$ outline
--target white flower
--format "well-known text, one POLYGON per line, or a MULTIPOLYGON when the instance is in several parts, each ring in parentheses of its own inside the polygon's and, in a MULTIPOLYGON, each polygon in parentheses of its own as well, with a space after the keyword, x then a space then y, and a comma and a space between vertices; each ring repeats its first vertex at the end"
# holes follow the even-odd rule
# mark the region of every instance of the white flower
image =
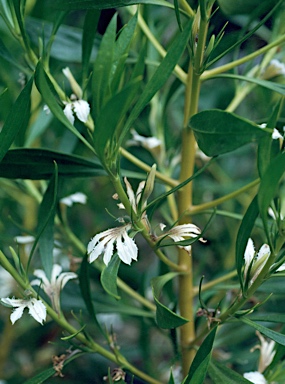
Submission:
POLYGON ((125 263, 129 265, 131 264, 132 260, 137 260, 138 249, 133 239, 129 237, 128 232, 131 228, 131 224, 127 224, 127 225, 120 227, 109 229, 98 234, 93 237, 89 243, 87 247, 87 252, 89 256, 89 262, 91 263, 97 259, 103 252, 103 260, 106 265, 110 262, 111 258, 114 253, 114 245, 116 242, 116 247, 118 254, 119 258, 125 263))
POLYGON ((244 378, 245 378, 251 382, 255 384, 267 384, 267 380, 265 378, 260 372, 256 371, 252 372, 248 372, 243 374, 244 378))
MULTIPOLYGON (((165 236, 169 236, 174 242, 179 242, 187 239, 188 238, 193 238, 197 237, 201 234, 201 230, 196 225, 192 224, 184 224, 173 227, 164 234, 156 238, 158 240, 165 237, 165 236)), ((189 253, 191 249, 191 245, 181 246, 180 244, 179 247, 185 249, 189 253)), ((165 228, 165 224, 160 224, 160 229, 162 230, 165 228)), ((199 238, 199 241, 203 242, 207 242, 203 238, 199 238)))
POLYGON ((13 292, 14 284, 14 280, 12 276, 2 267, 0 267, 0 283, 1 281, 0 290, 0 297, 4 297, 9 295, 13 292))
MULTIPOLYGON (((74 115, 81 121, 85 123, 86 123, 90 112, 90 107, 87 101, 83 100, 74 100, 68 103, 64 101, 65 107, 63 111, 68 120, 73 124, 75 119, 74 115)), ((71 99, 75 99, 73 98, 71 97, 71 99)))
MULTIPOLYGON (((272 132, 272 138, 273 140, 282 139, 283 141, 283 137, 280 133, 275 127, 272 132)), ((267 124, 265 123, 263 123, 259 125, 261 129, 267 128, 267 124)))
POLYGON ((73 203, 77 203, 86 204, 87 198, 88 197, 84 194, 80 192, 75 192, 77 193, 72 194, 61 199, 60 202, 65 205, 69 206, 69 207, 73 205, 73 203))
POLYGON ((156 159, 161 153, 162 145, 162 141, 156 137, 152 136, 151 137, 147 137, 140 135, 133 129, 131 132, 133 136, 133 139, 128 141, 127 144, 130 145, 140 145, 147 150, 152 153, 152 154, 156 159))
POLYGON ((275 342, 272 340, 268 341, 257 331, 256 333, 261 343, 261 344, 254 347, 254 351, 256 349, 260 349, 260 355, 258 369, 259 372, 264 372, 266 368, 270 365, 275 355, 276 351, 274 351, 275 346, 275 342))
POLYGON ((250 282, 249 287, 254 282, 261 271, 265 265, 270 255, 270 249, 268 245, 267 244, 263 244, 256 256, 256 253, 254 248, 254 244, 251 238, 248 241, 245 252, 244 257, 245 262, 244 271, 244 278, 246 279, 250 279, 250 282))
POLYGON ((62 273, 62 268, 59 264, 54 264, 52 270, 51 281, 49 281, 44 271, 40 269, 34 270, 34 275, 38 277, 38 279, 33 280, 30 285, 37 285, 41 287, 44 291, 50 298, 52 302, 52 306, 58 314, 60 311, 60 293, 61 289, 63 289, 67 282, 71 279, 77 278, 76 274, 72 272, 66 272, 62 273))
POLYGON ((285 75, 285 64, 276 59, 272 59, 269 64, 264 71, 262 77, 265 79, 269 79, 279 75, 285 75))
POLYGON ((2 303, 15 308, 12 313, 10 317, 12 324, 14 324, 17 320, 21 318, 23 314, 25 308, 29 308, 29 313, 35 320, 41 324, 45 321, 46 317, 46 308, 42 301, 40 300, 36 300, 35 298, 23 299, 7 298, 3 298, 1 299, 2 303))

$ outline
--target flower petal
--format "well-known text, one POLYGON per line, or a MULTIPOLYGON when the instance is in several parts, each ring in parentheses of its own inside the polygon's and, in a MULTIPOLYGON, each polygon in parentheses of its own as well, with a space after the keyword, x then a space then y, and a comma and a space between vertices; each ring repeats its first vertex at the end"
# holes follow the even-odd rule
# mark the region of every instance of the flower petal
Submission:
POLYGON ((75 120, 73 113, 73 103, 67 103, 63 111, 65 115, 72 125, 74 124, 74 120, 75 120))
POLYGON ((78 100, 73 102, 74 111, 78 119, 83 122, 86 123, 90 112, 90 107, 87 101, 83 100, 78 100))
POLYGON ((244 378, 245 378, 251 382, 255 384, 267 384, 267 382, 265 378, 260 372, 256 371, 254 372, 248 372, 243 374, 244 378))
POLYGON ((42 301, 41 300, 37 300, 34 298, 32 298, 28 303, 27 307, 29 308, 29 313, 35 320, 41 324, 45 321, 46 317, 46 308, 42 301))
POLYGON ((10 316, 10 319, 13 325, 18 319, 20 319, 22 317, 24 309, 25 309, 25 305, 21 305, 23 306, 18 307, 15 309, 13 311, 10 316))
POLYGON ((109 241, 106 246, 104 252, 103 260, 106 266, 107 266, 110 261, 112 256, 114 253, 114 241, 109 241))

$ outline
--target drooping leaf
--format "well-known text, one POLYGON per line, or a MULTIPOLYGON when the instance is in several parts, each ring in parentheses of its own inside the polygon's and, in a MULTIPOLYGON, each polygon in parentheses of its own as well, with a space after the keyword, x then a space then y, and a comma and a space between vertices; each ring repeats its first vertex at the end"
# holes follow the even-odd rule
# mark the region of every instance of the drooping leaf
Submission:
POLYGON ((272 244, 271 237, 269 232, 268 223, 268 210, 269 206, 277 191, 278 185, 281 179, 285 172, 285 153, 282 153, 271 161, 261 181, 260 186, 258 193, 258 204, 261 216, 269 244, 272 249, 272 244))
POLYGON ((158 326, 162 328, 169 329, 176 328, 190 321, 178 315, 163 304, 159 300, 161 292, 165 284, 180 274, 175 272, 171 272, 164 275, 156 277, 151 280, 152 289, 155 303, 157 308, 156 315, 156 319, 158 326))
POLYGON ((253 83, 260 86, 278 93, 284 96, 285 94, 285 85, 270 81, 260 79, 248 76, 245 76, 233 74, 219 74, 221 75, 216 75, 212 77, 215 78, 229 78, 248 82, 253 83))
POLYGON ((117 285, 117 279, 119 268, 121 261, 117 254, 114 254, 111 259, 111 260, 108 264, 103 270, 101 274, 101 283, 106 292, 113 297, 118 300, 121 298, 118 294, 117 285))
POLYGON ((249 238, 253 228, 259 212, 257 199, 256 195, 248 208, 243 218, 239 228, 236 241, 236 266, 239 279, 242 289, 244 289, 243 279, 242 272, 242 268, 244 264, 244 255, 247 244, 249 238))
POLYGON ((252 327, 267 337, 273 340, 277 343, 282 345, 285 346, 285 335, 278 332, 272 330, 251 320, 247 317, 240 317, 239 320, 252 327))
POLYGON ((60 99, 51 81, 46 73, 44 69, 41 61, 39 61, 36 69, 35 76, 35 82, 38 89, 43 99, 55 117, 66 127, 78 138, 94 153, 94 149, 91 145, 79 132, 71 123, 64 114, 63 109, 59 106, 60 99))
POLYGON ((30 107, 31 105, 30 96, 33 83, 33 78, 31 78, 16 100, 11 111, 10 111, 2 129, 0 133, 0 161, 1 161, 9 149, 17 135, 21 132, 25 130, 28 124, 30 116, 30 107))
POLYGON ((106 174, 99 162, 94 159, 91 161, 76 155, 71 155, 39 148, 30 148, 28 149, 14 149, 7 152, 0 164, 0 177, 16 179, 28 179, 37 180, 50 179, 54 172, 54 162, 57 163, 59 176, 62 176, 70 178, 81 177, 91 177, 104 175, 106 174))
POLYGON ((277 313, 271 313, 273 312, 267 313, 257 313, 250 314, 248 318, 253 321, 267 322, 280 323, 285 323, 285 314, 277 313))
POLYGON ((140 114, 153 97, 162 87, 170 76, 183 53, 188 41, 192 26, 192 21, 189 21, 182 32, 178 34, 176 38, 171 45, 166 55, 157 69, 149 81, 146 85, 137 102, 133 108, 124 127, 124 129, 119 140, 123 141, 124 137, 129 130, 136 119, 140 114))
POLYGON ((148 4, 159 5, 173 8, 173 5, 169 4, 167 1, 163 0, 95 0, 97 1, 91 0, 63 0, 59 3, 55 4, 56 8, 63 9, 71 10, 86 9, 103 9, 114 8, 132 5, 137 4, 148 4))
POLYGON ((183 384, 203 384, 207 373, 209 364, 211 359, 211 356, 217 328, 216 325, 207 336, 200 347, 196 354, 187 376, 183 382, 183 384))
POLYGON ((240 375, 236 372, 229 368, 224 364, 223 364, 216 362, 215 363, 211 362, 209 366, 209 370, 208 371, 211 378, 213 382, 213 384, 219 384, 223 383, 232 384, 250 384, 251 382, 246 379, 242 376, 240 375))
POLYGON ((215 109, 213 110, 208 110, 198 113, 191 118, 189 124, 193 131, 199 146, 204 153, 208 156, 215 156, 230 152, 250 142, 257 141, 261 138, 271 134, 258 127, 257 125, 246 119, 242 118, 235 114, 215 109))

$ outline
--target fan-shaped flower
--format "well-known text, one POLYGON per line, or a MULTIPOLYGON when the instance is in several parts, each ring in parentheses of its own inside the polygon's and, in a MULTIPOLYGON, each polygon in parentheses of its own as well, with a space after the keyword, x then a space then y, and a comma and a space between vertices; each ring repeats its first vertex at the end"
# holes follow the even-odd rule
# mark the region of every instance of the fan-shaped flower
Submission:
POLYGON ((127 225, 120 227, 109 229, 98 234, 93 237, 89 243, 87 247, 87 252, 89 256, 89 262, 91 263, 97 259, 103 252, 103 260, 106 265, 110 262, 111 258, 114 253, 114 244, 116 244, 116 247, 119 258, 125 263, 129 265, 131 264, 132 260, 137 260, 138 253, 138 249, 133 239, 129 237, 128 232, 131 228, 131 224, 127 224, 127 225))
POLYGON ((12 313, 10 317, 12 324, 14 324, 17 320, 21 318, 23 314, 25 308, 28 308, 29 312, 29 313, 35 320, 41 324, 45 321, 46 317, 46 308, 42 301, 34 298, 24 299, 6 298, 2 298, 1 301, 4 305, 15 308, 12 313))
POLYGON ((72 272, 62 272, 62 268, 59 264, 54 264, 53 267, 51 277, 51 282, 47 277, 44 271, 40 269, 34 270, 34 275, 38 277, 38 279, 33 280, 30 285, 37 285, 41 287, 44 291, 50 298, 54 309, 58 314, 60 311, 60 292, 64 287, 69 280, 72 279, 77 278, 76 274, 72 272))
MULTIPOLYGON (((183 224, 175 226, 156 239, 159 240, 167 236, 169 236, 174 242, 178 242, 186 240, 188 238, 195 238, 201 235, 201 230, 196 225, 189 223, 187 224, 183 224)), ((179 247, 185 249, 189 253, 191 249, 191 245, 178 245, 179 247)), ((160 224, 161 231, 165 228, 165 224, 160 224)), ((203 238, 199 238, 200 243, 201 242, 207 242, 203 238)))

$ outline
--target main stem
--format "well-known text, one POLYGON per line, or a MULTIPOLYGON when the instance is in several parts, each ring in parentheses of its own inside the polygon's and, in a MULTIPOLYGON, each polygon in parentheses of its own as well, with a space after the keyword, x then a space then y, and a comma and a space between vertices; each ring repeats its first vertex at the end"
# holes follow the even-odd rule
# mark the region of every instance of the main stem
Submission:
MULTIPOLYGON (((202 63, 208 24, 206 20, 201 20, 197 31, 198 41, 194 57, 190 59, 185 95, 184 118, 184 123, 182 139, 181 165, 180 182, 192 176, 194 172, 196 143, 193 132, 188 126, 188 122, 191 117, 198 112, 198 105, 200 90, 200 68, 202 63)), ((188 374, 189 368, 195 355, 195 350, 189 347, 195 338, 195 331, 194 320, 195 316, 193 299, 194 301, 195 290, 193 284, 193 274, 192 253, 187 252, 183 249, 179 249, 179 257, 178 262, 180 267, 188 273, 179 276, 179 307, 181 316, 186 318, 190 321, 180 328, 180 340, 182 359, 182 368, 184 377, 188 374)), ((180 190, 178 198, 178 215, 180 218, 179 224, 183 224, 190 221, 184 216, 192 205, 192 183, 188 183, 184 188, 180 190)), ((199 21, 199 10, 196 16, 199 21)), ((192 45, 195 46, 195 41, 192 45)))

